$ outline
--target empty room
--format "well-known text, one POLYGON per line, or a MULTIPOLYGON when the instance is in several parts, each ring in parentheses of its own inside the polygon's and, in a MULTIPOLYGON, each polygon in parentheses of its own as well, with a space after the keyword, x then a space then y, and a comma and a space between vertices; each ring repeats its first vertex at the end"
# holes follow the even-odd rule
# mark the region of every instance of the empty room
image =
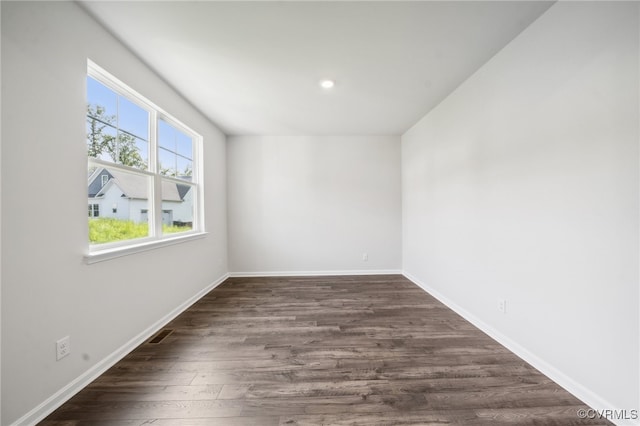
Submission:
POLYGON ((640 3, 631 1, 11 1, 1 1, 0 290, 0 424, 7 426, 258 425, 638 425, 640 404, 640 3))

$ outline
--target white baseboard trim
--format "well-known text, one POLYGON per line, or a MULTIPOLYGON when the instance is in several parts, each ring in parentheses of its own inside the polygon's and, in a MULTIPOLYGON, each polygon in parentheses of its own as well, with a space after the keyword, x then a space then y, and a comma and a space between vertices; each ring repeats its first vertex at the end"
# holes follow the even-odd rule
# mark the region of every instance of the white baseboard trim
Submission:
POLYGON ((329 271, 323 270, 325 271, 272 271, 250 272, 230 272, 229 277, 274 277, 309 276, 325 276, 356 275, 402 275, 402 270, 337 270, 329 271))
MULTIPOLYGON (((563 373, 553 366, 527 349, 483 321, 482 320, 439 292, 405 271, 402 274, 408 279, 445 305, 454 311, 475 326, 555 382, 576 397, 592 408, 600 411, 609 410, 616 410, 615 406, 563 373)), ((608 419, 618 425, 628 425, 631 423, 616 423, 615 419, 608 419)))
POLYGON ((156 333, 172 320, 187 309, 201 298, 228 278, 229 274, 227 273, 203 289, 133 338, 61 389, 39 405, 14 422, 11 426, 19 426, 34 425, 41 421, 67 401, 129 353, 156 333))

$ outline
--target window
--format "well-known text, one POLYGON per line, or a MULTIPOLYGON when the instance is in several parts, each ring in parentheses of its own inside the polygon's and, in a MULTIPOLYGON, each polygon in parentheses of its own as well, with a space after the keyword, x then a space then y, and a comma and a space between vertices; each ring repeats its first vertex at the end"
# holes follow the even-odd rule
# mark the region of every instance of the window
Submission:
POLYGON ((204 232, 201 209, 202 203, 202 184, 198 177, 202 138, 194 132, 91 62, 88 67, 87 86, 87 113, 86 117, 88 169, 89 229, 90 253, 151 243, 204 232))
POLYGON ((97 204, 89 204, 88 207, 88 215, 90 218, 93 217, 99 217, 99 205, 97 204))

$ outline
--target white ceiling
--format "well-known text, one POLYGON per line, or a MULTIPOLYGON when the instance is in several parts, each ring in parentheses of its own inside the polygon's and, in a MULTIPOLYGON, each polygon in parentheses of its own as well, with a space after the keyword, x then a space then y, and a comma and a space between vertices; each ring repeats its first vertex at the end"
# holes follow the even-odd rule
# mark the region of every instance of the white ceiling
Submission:
POLYGON ((227 134, 304 135, 402 134, 546 10, 552 3, 539 1, 353 2, 294 2, 272 1, 246 2, 144 2, 86 1, 81 4, 98 20, 227 134), (330 91, 323 91, 317 83, 323 78, 335 79, 337 85, 330 91))

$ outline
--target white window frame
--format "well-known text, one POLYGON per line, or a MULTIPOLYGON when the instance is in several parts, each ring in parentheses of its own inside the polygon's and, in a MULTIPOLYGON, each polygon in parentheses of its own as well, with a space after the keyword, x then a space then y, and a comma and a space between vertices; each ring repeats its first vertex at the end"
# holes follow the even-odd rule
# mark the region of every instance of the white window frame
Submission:
POLYGON ((88 244, 88 251, 85 256, 86 263, 93 263, 135 253, 204 237, 206 235, 204 223, 204 196, 202 162, 202 152, 203 138, 197 133, 93 62, 88 59, 87 75, 145 110, 149 113, 149 134, 148 169, 144 170, 87 156, 88 164, 99 167, 106 167, 141 176, 149 177, 152 183, 148 201, 149 237, 99 244, 88 244), (159 160, 157 155, 158 149, 157 132, 158 122, 161 119, 192 138, 193 152, 192 181, 188 183, 181 179, 160 174, 159 160), (193 203, 193 221, 192 230, 173 234, 162 235, 162 201, 161 192, 163 179, 178 184, 191 186, 194 192, 193 203))

